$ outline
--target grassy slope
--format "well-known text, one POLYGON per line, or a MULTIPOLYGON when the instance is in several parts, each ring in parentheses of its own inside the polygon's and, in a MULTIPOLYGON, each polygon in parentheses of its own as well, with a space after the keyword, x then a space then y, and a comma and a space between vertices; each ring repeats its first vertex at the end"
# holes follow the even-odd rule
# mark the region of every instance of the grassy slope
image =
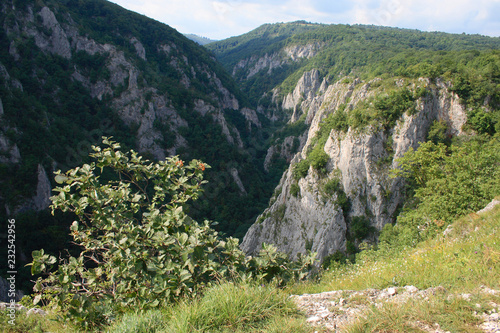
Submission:
POLYGON ((446 236, 439 234, 433 239, 423 242, 416 247, 396 253, 380 255, 373 251, 368 251, 363 254, 356 264, 339 267, 324 274, 318 283, 311 282, 293 286, 288 292, 296 294, 322 292, 332 290, 361 290, 369 288, 381 289, 392 286, 415 286, 420 289, 442 286, 441 291, 424 299, 412 299, 404 304, 387 302, 380 307, 371 306, 358 320, 345 328, 346 332, 370 332, 374 331, 395 332, 422 331, 416 326, 438 326, 452 332, 469 332, 482 331, 476 327, 482 323, 474 313, 481 314, 491 310, 494 302, 498 309, 500 302, 499 294, 493 295, 480 292, 486 288, 500 290, 500 241, 498 234, 500 227, 500 204, 491 211, 480 215, 473 213, 459 219, 452 226, 452 231, 446 236), (467 294, 471 297, 456 297, 467 294))
MULTIPOLYGON (((480 215, 473 213, 456 221, 451 232, 445 236, 441 234, 413 248, 396 253, 380 255, 373 251, 365 251, 356 264, 338 267, 323 274, 319 281, 293 285, 284 291, 272 287, 243 282, 239 284, 223 283, 213 287, 202 297, 194 300, 186 300, 168 309, 160 309, 143 314, 127 313, 109 328, 109 332, 313 332, 317 330, 307 326, 304 317, 299 314, 287 295, 293 294, 312 293, 334 290, 361 290, 369 288, 381 289, 386 287, 412 285, 422 289, 441 286, 441 291, 424 299, 412 299, 403 304, 387 302, 380 307, 372 306, 350 326, 345 328, 347 332, 389 331, 396 332, 419 331, 415 324, 431 326, 437 323, 443 330, 476 332, 481 321, 473 313, 484 313, 492 309, 492 302, 500 305, 500 296, 480 293, 482 287, 500 290, 500 240, 497 235, 500 230, 500 204, 491 211, 480 215), (454 296, 470 294, 469 300, 454 296)), ((0 324, 9 332, 52 332, 77 331, 73 327, 36 316, 28 318, 22 314, 18 314, 16 319, 17 325, 13 327, 7 324, 8 318, 4 315, 0 316, 0 324)))

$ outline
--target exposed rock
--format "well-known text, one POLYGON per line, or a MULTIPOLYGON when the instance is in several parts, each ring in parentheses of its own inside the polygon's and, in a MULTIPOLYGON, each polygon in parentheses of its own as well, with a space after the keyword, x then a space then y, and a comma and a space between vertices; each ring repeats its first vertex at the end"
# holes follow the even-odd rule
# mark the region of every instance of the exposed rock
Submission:
POLYGON ((312 43, 304 45, 294 45, 285 47, 282 51, 276 52, 271 54, 267 53, 260 57, 254 55, 248 58, 240 60, 234 67, 232 73, 234 77, 238 72, 243 71, 245 77, 248 79, 260 72, 267 69, 267 74, 271 75, 274 70, 282 67, 287 64, 301 60, 303 58, 310 58, 316 55, 322 45, 319 43, 312 43))
POLYGON ((38 173, 37 179, 38 178, 36 194, 33 199, 34 207, 35 210, 40 211, 48 208, 51 202, 50 198, 51 194, 51 186, 50 181, 45 170, 42 165, 39 164, 37 173, 38 173))
POLYGON ((481 214, 492 210, 496 205, 500 204, 500 201, 496 199, 493 199, 486 207, 478 211, 477 214, 481 214))
POLYGON ((47 314, 47 312, 41 309, 37 308, 30 308, 26 313, 27 316, 38 315, 42 316, 46 316, 47 314))
POLYGON ((235 132, 236 140, 231 134, 231 132, 227 122, 221 110, 216 108, 209 104, 205 103, 205 101, 197 99, 199 100, 195 100, 195 105, 194 110, 198 112, 204 116, 210 114, 216 122, 220 124, 222 128, 222 132, 226 138, 229 143, 238 145, 238 147, 243 147, 243 143, 240 136, 239 132, 235 129, 232 130, 235 132))
POLYGON ((10 142, 10 140, 1 133, 0 134, 0 151, 3 155, 0 155, 0 163, 14 163, 12 164, 19 163, 21 160, 21 156, 17 144, 10 142))
MULTIPOLYGON (((11 293, 11 283, 6 279, 2 277, 0 277, 0 302, 10 302, 12 298, 10 297, 9 293, 11 293)), ((21 300, 21 299, 24 295, 25 294, 21 291, 16 289, 15 291, 15 296, 14 300, 17 301, 21 300)), ((15 282, 13 286, 12 284, 12 290, 14 290, 15 288, 15 282)), ((2 303, 7 305, 10 303, 2 303)), ((14 281, 16 280, 10 280, 12 281, 10 282, 14 281)), ((0 306, 1 310, 2 306, 0 306)))
POLYGON ((302 77, 299 80, 293 92, 288 94, 285 98, 282 105, 283 109, 291 109, 295 108, 302 99, 312 99, 315 95, 321 84, 319 80, 319 70, 314 69, 309 72, 304 73, 302 77))
POLYGON ((17 44, 13 41, 12 41, 9 46, 9 54, 13 57, 15 61, 19 61, 20 57, 20 53, 19 55, 16 45, 17 44))
POLYGON ((286 62, 278 53, 268 54, 266 53, 264 56, 260 57, 253 56, 249 58, 241 60, 237 63, 233 69, 233 77, 237 72, 239 70, 243 70, 247 71, 246 78, 247 80, 262 70, 268 69, 267 73, 270 74, 273 70, 282 66, 286 62))
POLYGON ((241 112, 247 121, 248 123, 249 130, 251 130, 251 128, 252 124, 256 126, 257 128, 261 128, 262 126, 256 113, 255 110, 247 108, 242 108, 240 112, 241 112))
POLYGON ((34 36, 36 45, 41 49, 61 56, 68 59, 71 58, 71 50, 67 35, 57 20, 53 12, 47 7, 43 7, 39 14, 42 18, 43 25, 51 32, 51 36, 46 36, 42 34, 38 33, 32 33, 34 36))
POLYGON ((238 170, 236 168, 232 168, 229 170, 231 175, 232 176, 234 181, 237 185, 242 195, 246 195, 247 193, 247 192, 239 176, 238 170))
MULTIPOLYGON (((446 291, 441 286, 429 288, 424 290, 419 290, 413 286, 406 286, 402 288, 388 288, 383 290, 371 289, 367 289, 359 291, 345 290, 332 291, 315 294, 292 295, 291 297, 297 304, 300 310, 304 312, 307 318, 306 322, 313 326, 325 328, 330 332, 343 332, 346 325, 354 323, 364 312, 369 311, 370 307, 374 306, 379 307, 385 302, 404 303, 410 299, 421 300, 426 300, 431 295, 444 292, 446 291)), ((494 308, 488 313, 477 314, 477 316, 482 322, 479 326, 483 331, 492 333, 500 331, 500 325, 498 312, 500 311, 500 305, 494 303, 490 305, 494 308)), ((435 324, 432 326, 419 322, 414 322, 415 326, 425 332, 442 333, 448 333, 435 324)), ((482 294, 488 291, 481 290, 482 294)), ((456 297, 456 295, 451 295, 448 297, 456 297)))
POLYGON ((272 163, 275 158, 283 158, 287 163, 291 162, 294 156, 297 151, 296 149, 301 150, 306 141, 307 135, 303 135, 298 138, 291 136, 285 138, 282 143, 273 145, 269 147, 265 158, 264 165, 264 169, 268 172, 272 163), (297 142, 298 139, 298 145, 296 148, 297 142))
POLYGON ((26 312, 28 309, 26 307, 19 303, 6 303, 2 302, 1 304, 0 302, 0 310, 8 310, 12 309, 15 311, 26 312))
POLYGON ((314 57, 317 53, 321 47, 321 43, 310 43, 312 44, 300 45, 295 45, 289 46, 284 49, 285 52, 292 61, 298 61, 303 58, 307 58, 308 59, 314 57))
MULTIPOLYGON (((247 253, 256 253, 264 242, 273 244, 293 257, 308 250, 317 252, 320 261, 328 255, 345 250, 346 236, 349 221, 356 216, 368 219, 371 225, 379 230, 386 224, 393 221, 397 209, 404 199, 404 181, 399 178, 391 179, 388 174, 389 169, 397 167, 396 159, 400 157, 410 148, 417 149, 419 142, 425 141, 428 130, 434 120, 444 120, 448 122, 451 135, 463 133, 461 127, 465 123, 466 113, 464 107, 460 105, 457 97, 448 91, 448 84, 440 83, 433 88, 428 88, 429 94, 417 102, 416 113, 403 115, 394 128, 387 131, 369 126, 361 130, 350 129, 345 133, 332 130, 322 150, 329 156, 325 175, 320 175, 311 167, 306 177, 297 181, 292 177, 295 164, 306 157, 322 121, 329 115, 337 111, 342 104, 347 113, 354 109, 359 102, 365 100, 380 91, 372 87, 377 80, 365 83, 358 80, 340 80, 328 86, 324 92, 318 90, 321 84, 317 70, 306 73, 298 83, 293 93, 288 95, 283 102, 284 107, 295 107, 300 104, 308 106, 306 123, 310 124, 306 142, 302 149, 293 159, 289 168, 282 178, 278 187, 281 191, 266 211, 258 218, 256 223, 249 229, 242 242, 241 247, 247 253), (325 195, 324 190, 325 183, 334 178, 339 178, 350 203, 350 208, 346 212, 336 203, 339 193, 325 195), (290 190, 293 185, 295 197, 290 190), (386 147, 390 141, 391 147, 386 147), (387 153, 389 148, 392 154, 387 153)), ((271 156, 279 151, 273 147, 268 152, 267 164, 271 156)), ((426 86, 426 81, 420 81, 426 86)))

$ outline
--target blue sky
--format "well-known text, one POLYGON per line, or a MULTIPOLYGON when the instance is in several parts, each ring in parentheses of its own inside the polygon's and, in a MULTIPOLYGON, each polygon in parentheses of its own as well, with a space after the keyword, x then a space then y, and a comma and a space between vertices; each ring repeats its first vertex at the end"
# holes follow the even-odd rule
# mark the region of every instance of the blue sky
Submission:
POLYGON ((369 24, 416 29, 424 31, 440 31, 454 33, 482 34, 496 37, 500 37, 500 0, 349 0, 215 0, 111 0, 125 8, 145 15, 167 24, 183 33, 192 33, 213 39, 222 39, 243 34, 265 23, 287 22, 299 20, 305 20, 311 22, 331 24, 369 24))

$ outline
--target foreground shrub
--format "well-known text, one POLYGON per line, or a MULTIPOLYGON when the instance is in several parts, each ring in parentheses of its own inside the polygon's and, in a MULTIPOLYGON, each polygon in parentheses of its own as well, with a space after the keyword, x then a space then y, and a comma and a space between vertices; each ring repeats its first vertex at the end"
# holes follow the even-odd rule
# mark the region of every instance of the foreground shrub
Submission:
POLYGON ((43 250, 33 252, 32 274, 46 273, 45 277, 37 279, 35 286, 35 304, 41 300, 58 306, 66 317, 77 320, 85 326, 103 324, 123 309, 129 308, 148 309, 163 305, 185 295, 195 295, 206 286, 220 278, 229 279, 234 277, 255 278, 282 283, 290 279, 303 279, 315 256, 310 255, 297 262, 288 264, 288 258, 271 246, 263 246, 259 256, 254 258, 245 256, 238 246, 238 239, 221 240, 207 221, 200 225, 184 212, 184 203, 199 196, 203 182, 202 172, 209 167, 196 159, 186 165, 177 156, 155 163, 143 159, 135 152, 121 153, 119 144, 105 139, 106 148, 94 147, 95 153, 91 154, 95 161, 64 173, 56 172, 56 181, 63 185, 55 189, 59 194, 51 198, 53 213, 56 209, 73 212, 79 218, 71 226, 71 234, 81 249, 79 256, 61 259, 56 271, 48 273, 57 258, 45 254, 43 250))

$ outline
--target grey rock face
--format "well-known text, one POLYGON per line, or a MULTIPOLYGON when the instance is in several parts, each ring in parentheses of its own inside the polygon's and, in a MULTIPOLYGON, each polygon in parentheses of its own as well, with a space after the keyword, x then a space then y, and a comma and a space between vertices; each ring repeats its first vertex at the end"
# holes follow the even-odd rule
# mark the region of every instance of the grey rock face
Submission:
POLYGON ((267 74, 271 75, 274 70, 280 68, 289 63, 298 61, 304 58, 310 58, 317 54, 317 53, 321 47, 320 43, 312 43, 314 44, 296 45, 289 46, 277 52, 271 54, 267 53, 259 57, 255 55, 245 59, 240 60, 233 68, 232 75, 236 75, 238 71, 243 71, 247 79, 248 79, 260 72, 267 69, 267 74))
POLYGON ((49 179, 47 174, 43 166, 39 164, 38 167, 38 178, 36 194, 33 199, 34 205, 35 210, 40 211, 45 209, 50 206, 51 187, 49 179))
MULTIPOLYGON (((227 112, 239 112, 245 117, 247 126, 251 130, 262 126, 255 110, 240 107, 240 102, 217 75, 211 64, 195 54, 188 54, 185 46, 174 42, 175 38, 163 41, 157 45, 147 45, 147 50, 156 50, 166 66, 171 65, 171 69, 178 72, 179 83, 187 89, 200 91, 199 99, 194 102, 194 111, 187 100, 184 106, 173 102, 174 91, 160 91, 148 76, 141 73, 142 61, 146 62, 154 57, 147 53, 140 36, 124 35, 135 53, 123 52, 120 46, 97 41, 84 34, 69 13, 58 12, 57 6, 40 8, 27 3, 25 11, 14 11, 6 5, 0 5, 0 12, 14 15, 13 22, 5 25, 6 33, 10 38, 9 51, 15 61, 20 59, 19 40, 33 38, 37 47, 46 54, 53 54, 69 59, 71 65, 68 69, 73 80, 82 84, 90 93, 89 98, 108 101, 110 106, 127 126, 132 129, 137 151, 141 153, 149 153, 159 160, 177 153, 181 147, 188 147, 188 141, 181 134, 180 128, 194 126, 180 116, 191 111, 207 114, 220 125, 222 133, 230 144, 243 148, 243 142, 239 131, 227 118, 227 112), (102 73, 92 76, 86 65, 70 58, 80 52, 100 56, 102 73), (202 78, 206 89, 201 90, 192 86, 192 78, 202 78)), ((37 190, 18 207, 6 207, 9 213, 33 209, 40 210, 46 208, 50 202, 50 183, 46 171, 40 166, 37 173, 38 181, 37 190)), ((8 136, 4 135, 9 129, 0 120, 0 163, 22 163, 20 152, 15 142, 11 142, 8 136)), ((10 75, 4 65, 0 62, 0 74, 7 89, 24 89, 20 81, 10 75)), ((227 176, 235 182, 243 194, 247 192, 236 170, 228 170, 227 176)), ((102 119, 102 124, 112 124, 112 119, 102 119)), ((0 118, 3 114, 3 107, 0 99, 0 118)), ((33 68, 33 73, 37 72, 37 68, 33 68)))
POLYGON ((69 59, 71 56, 71 50, 67 35, 57 20, 53 12, 47 7, 43 7, 39 14, 41 16, 43 24, 47 29, 47 30, 51 31, 51 36, 46 36, 42 34, 38 33, 34 33, 35 41, 36 45, 41 49, 49 52, 57 54, 65 58, 69 59))
MULTIPOLYGON (((9 294, 11 291, 11 285, 10 281, 2 277, 0 277, 0 302, 10 302, 10 299, 9 294)), ((18 301, 24 296, 23 292, 19 290, 15 290, 15 300, 18 301)), ((6 307, 0 307, 0 309, 4 308, 6 307)))
POLYGON ((244 237, 241 247, 246 253, 256 253, 261 247, 261 243, 271 243, 293 257, 308 250, 318 253, 319 260, 337 251, 345 251, 346 233, 351 218, 360 216, 369 219, 371 225, 379 230, 394 219, 398 206, 402 204, 404 185, 402 179, 393 179, 389 177, 389 169, 397 167, 396 159, 402 156, 410 147, 417 148, 419 143, 425 140, 429 128, 434 120, 443 120, 447 122, 451 136, 461 134, 466 120, 466 113, 457 96, 448 91, 448 84, 439 81, 432 89, 424 79, 418 83, 428 87, 429 95, 417 101, 416 112, 412 115, 405 114, 389 132, 370 126, 361 130, 350 129, 345 133, 332 130, 326 142, 322 148, 329 157, 325 175, 320 175, 311 167, 306 177, 296 181, 293 177, 293 169, 296 163, 305 158, 322 121, 330 114, 338 111, 341 105, 349 113, 358 103, 381 91, 371 87, 378 81, 367 82, 340 80, 319 91, 320 80, 317 74, 313 71, 304 74, 293 93, 287 96, 283 102, 288 107, 295 107, 299 102, 307 107, 307 122, 310 126, 304 147, 293 159, 289 168, 283 176, 268 209, 260 216, 244 237), (350 202, 350 208, 346 211, 336 204, 338 194, 325 195, 325 182, 338 177, 350 202), (394 152, 389 156, 388 148, 394 152))

